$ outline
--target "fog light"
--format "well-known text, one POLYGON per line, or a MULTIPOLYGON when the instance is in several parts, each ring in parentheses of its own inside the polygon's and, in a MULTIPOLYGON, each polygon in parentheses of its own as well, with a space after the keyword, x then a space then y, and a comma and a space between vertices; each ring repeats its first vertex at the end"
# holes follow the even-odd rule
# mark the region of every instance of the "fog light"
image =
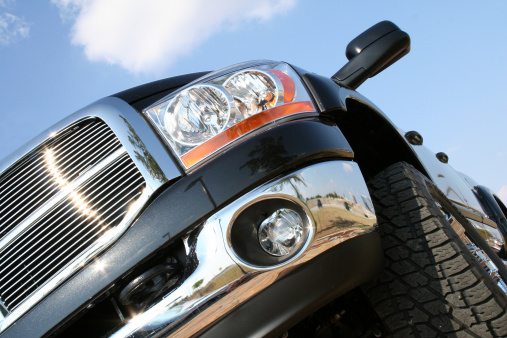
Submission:
POLYGON ((301 248, 304 244, 306 240, 307 232, 304 231, 304 224, 302 219, 298 212, 285 208, 277 210, 261 223, 258 233, 259 242, 263 249, 268 253, 274 256, 284 256, 292 254, 301 248))

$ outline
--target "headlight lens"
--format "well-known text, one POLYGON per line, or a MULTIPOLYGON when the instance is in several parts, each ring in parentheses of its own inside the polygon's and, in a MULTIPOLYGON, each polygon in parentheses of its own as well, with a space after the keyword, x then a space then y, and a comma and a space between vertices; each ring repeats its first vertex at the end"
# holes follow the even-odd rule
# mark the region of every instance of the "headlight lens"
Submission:
POLYGON ((285 63, 266 63, 260 65, 246 64, 213 73, 171 94, 144 111, 167 141, 187 170, 220 151, 236 140, 282 117, 299 113, 315 113, 315 109, 297 74, 285 63))
POLYGON ((227 91, 231 93, 234 98, 237 107, 244 117, 248 117, 275 106, 278 99, 278 89, 272 76, 266 73, 258 71, 244 71, 236 74, 229 78, 224 84, 227 91))
POLYGON ((197 85, 189 88, 183 91, 170 102, 163 115, 165 127, 172 138, 181 144, 190 146, 199 145, 223 131, 229 121, 231 113, 231 95, 221 87, 210 85, 197 85))

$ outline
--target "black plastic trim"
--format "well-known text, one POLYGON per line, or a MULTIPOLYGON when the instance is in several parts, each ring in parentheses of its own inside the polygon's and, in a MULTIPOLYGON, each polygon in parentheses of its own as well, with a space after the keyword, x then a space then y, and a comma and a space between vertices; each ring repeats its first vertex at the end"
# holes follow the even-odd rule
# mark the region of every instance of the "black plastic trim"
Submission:
POLYGON ((350 42, 346 49, 346 55, 350 61, 331 77, 338 84, 355 90, 367 79, 376 75, 391 65, 405 55, 410 51, 410 38, 408 34, 400 30, 396 25, 389 21, 382 21, 362 33, 350 42))
POLYGON ((327 114, 333 113, 338 110, 341 111, 346 111, 346 107, 339 94, 339 86, 333 81, 330 78, 312 73, 306 73, 301 75, 302 78, 307 87, 314 98, 320 112, 327 114))
POLYGON ((383 255, 381 247, 380 236, 375 231, 351 239, 329 250, 295 270, 241 306, 201 335, 202 338, 227 337, 254 337, 275 336, 281 334, 299 321, 331 301, 378 275, 381 271, 383 266, 383 255))
POLYGON ((110 97, 116 97, 121 99, 128 103, 138 111, 140 111, 154 103, 158 100, 169 94, 175 90, 209 73, 210 72, 197 72, 163 79, 148 83, 125 90, 112 95, 110 97))
POLYGON ((330 79, 307 71, 297 67, 291 66, 297 71, 314 100, 321 115, 334 120, 355 152, 354 159, 359 165, 366 180, 373 177, 381 170, 392 164, 403 161, 411 164, 424 174, 429 177, 418 156, 392 123, 377 107, 366 98, 355 91, 340 86, 330 79))

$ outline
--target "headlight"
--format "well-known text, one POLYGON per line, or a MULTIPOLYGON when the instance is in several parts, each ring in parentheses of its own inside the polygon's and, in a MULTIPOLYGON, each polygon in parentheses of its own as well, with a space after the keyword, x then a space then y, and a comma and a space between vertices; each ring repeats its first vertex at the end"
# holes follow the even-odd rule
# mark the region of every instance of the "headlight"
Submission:
POLYGON ((173 99, 170 102, 163 110, 163 122, 168 134, 174 141, 186 146, 195 146, 200 144, 215 136, 224 130, 229 122, 231 114, 231 105, 232 97, 222 88, 218 86, 208 85, 195 85, 183 91, 173 99))
POLYGON ((243 64, 212 73, 167 96, 144 111, 169 144, 187 170, 223 150, 235 141, 267 125, 271 122, 290 115, 306 113, 315 113, 315 109, 297 74, 285 63, 265 62, 259 65, 251 63, 243 64))

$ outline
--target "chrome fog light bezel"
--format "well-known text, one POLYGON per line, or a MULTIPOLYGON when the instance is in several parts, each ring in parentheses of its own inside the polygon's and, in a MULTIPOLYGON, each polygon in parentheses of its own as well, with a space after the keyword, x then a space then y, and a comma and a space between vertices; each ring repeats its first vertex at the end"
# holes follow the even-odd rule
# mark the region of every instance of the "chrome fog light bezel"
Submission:
POLYGON ((257 268, 272 268, 286 263, 296 258, 304 251, 308 244, 314 233, 314 222, 305 206, 299 201, 292 196, 281 194, 265 195, 262 198, 256 199, 245 205, 236 212, 230 223, 228 234, 228 241, 233 254, 245 265, 257 268), (285 255, 274 255, 265 250, 259 241, 259 229, 262 222, 279 209, 289 209, 297 213, 302 222, 302 232, 301 241, 299 245, 285 255))

